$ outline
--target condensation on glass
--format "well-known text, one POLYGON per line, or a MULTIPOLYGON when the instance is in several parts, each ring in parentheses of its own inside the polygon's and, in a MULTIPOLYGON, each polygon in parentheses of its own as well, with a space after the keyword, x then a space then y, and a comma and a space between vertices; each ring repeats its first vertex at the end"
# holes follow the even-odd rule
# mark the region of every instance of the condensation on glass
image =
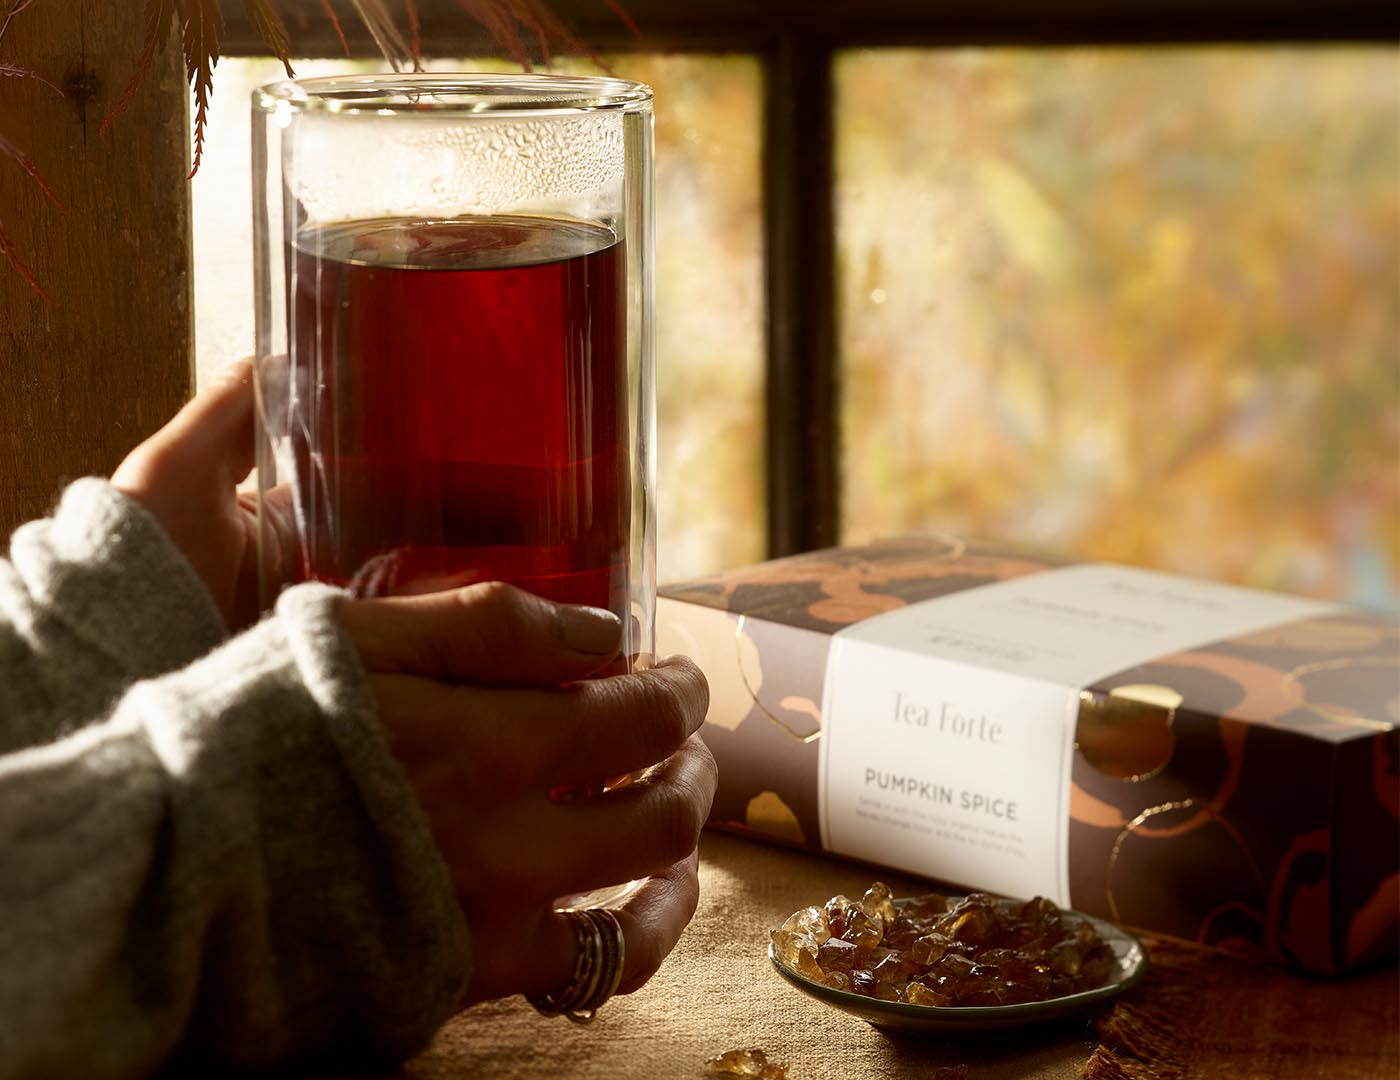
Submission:
POLYGON ((1097 558, 1394 607, 1400 520, 1400 309, 1400 110, 1392 47, 1189 47, 867 50, 839 56, 837 180, 843 535, 848 540, 939 529, 1034 542, 1097 558))

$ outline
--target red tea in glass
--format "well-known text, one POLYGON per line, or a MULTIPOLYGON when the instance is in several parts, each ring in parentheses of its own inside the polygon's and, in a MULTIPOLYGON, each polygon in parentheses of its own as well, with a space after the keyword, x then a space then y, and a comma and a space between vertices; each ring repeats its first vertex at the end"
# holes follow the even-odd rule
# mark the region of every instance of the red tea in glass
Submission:
POLYGON ((294 385, 290 422, 303 536, 300 576, 344 585, 361 595, 396 594, 489 580, 506 580, 550 599, 626 611, 630 457, 627 442, 625 260, 622 246, 608 227, 585 222, 525 216, 466 217, 443 220, 385 218, 306 228, 296 236, 291 312, 294 385))

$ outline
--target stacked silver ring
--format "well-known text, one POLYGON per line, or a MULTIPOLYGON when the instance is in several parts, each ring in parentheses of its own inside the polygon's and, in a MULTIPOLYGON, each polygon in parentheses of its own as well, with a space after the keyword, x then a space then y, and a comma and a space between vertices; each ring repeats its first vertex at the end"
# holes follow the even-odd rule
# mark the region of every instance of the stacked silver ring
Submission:
POLYGON ((620 922, 611 910, 600 908, 566 910, 562 912, 573 926, 580 951, 570 981, 562 990, 552 993, 527 995, 527 999, 536 1010, 547 1016, 565 1015, 572 1022, 584 1024, 592 1021, 597 1011, 616 991, 620 983, 625 959, 625 943, 620 922))

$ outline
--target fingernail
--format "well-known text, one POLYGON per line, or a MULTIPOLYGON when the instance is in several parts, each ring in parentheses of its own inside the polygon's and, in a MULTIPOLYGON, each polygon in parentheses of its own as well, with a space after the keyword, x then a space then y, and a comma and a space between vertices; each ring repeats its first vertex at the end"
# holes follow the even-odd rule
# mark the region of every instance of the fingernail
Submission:
POLYGON ((567 646, 577 651, 594 655, 607 655, 615 651, 620 643, 621 622, 617 615, 607 610, 594 607, 561 605, 558 610, 561 636, 567 646))

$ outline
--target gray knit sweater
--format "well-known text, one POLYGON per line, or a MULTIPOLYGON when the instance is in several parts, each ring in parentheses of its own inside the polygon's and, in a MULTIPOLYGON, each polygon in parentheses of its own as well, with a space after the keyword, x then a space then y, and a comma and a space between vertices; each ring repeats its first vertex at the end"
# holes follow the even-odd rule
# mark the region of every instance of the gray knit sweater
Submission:
POLYGON ((55 516, 18 529, 0 569, 0 1078, 145 1076, 172 1059, 254 1066, 331 1054, 398 1060, 422 1046, 462 993, 468 972, 467 932, 442 863, 409 787, 386 747, 358 658, 331 615, 334 590, 308 585, 290 589, 259 625, 230 639, 202 582, 149 515, 101 480, 82 480, 69 487, 55 516))

